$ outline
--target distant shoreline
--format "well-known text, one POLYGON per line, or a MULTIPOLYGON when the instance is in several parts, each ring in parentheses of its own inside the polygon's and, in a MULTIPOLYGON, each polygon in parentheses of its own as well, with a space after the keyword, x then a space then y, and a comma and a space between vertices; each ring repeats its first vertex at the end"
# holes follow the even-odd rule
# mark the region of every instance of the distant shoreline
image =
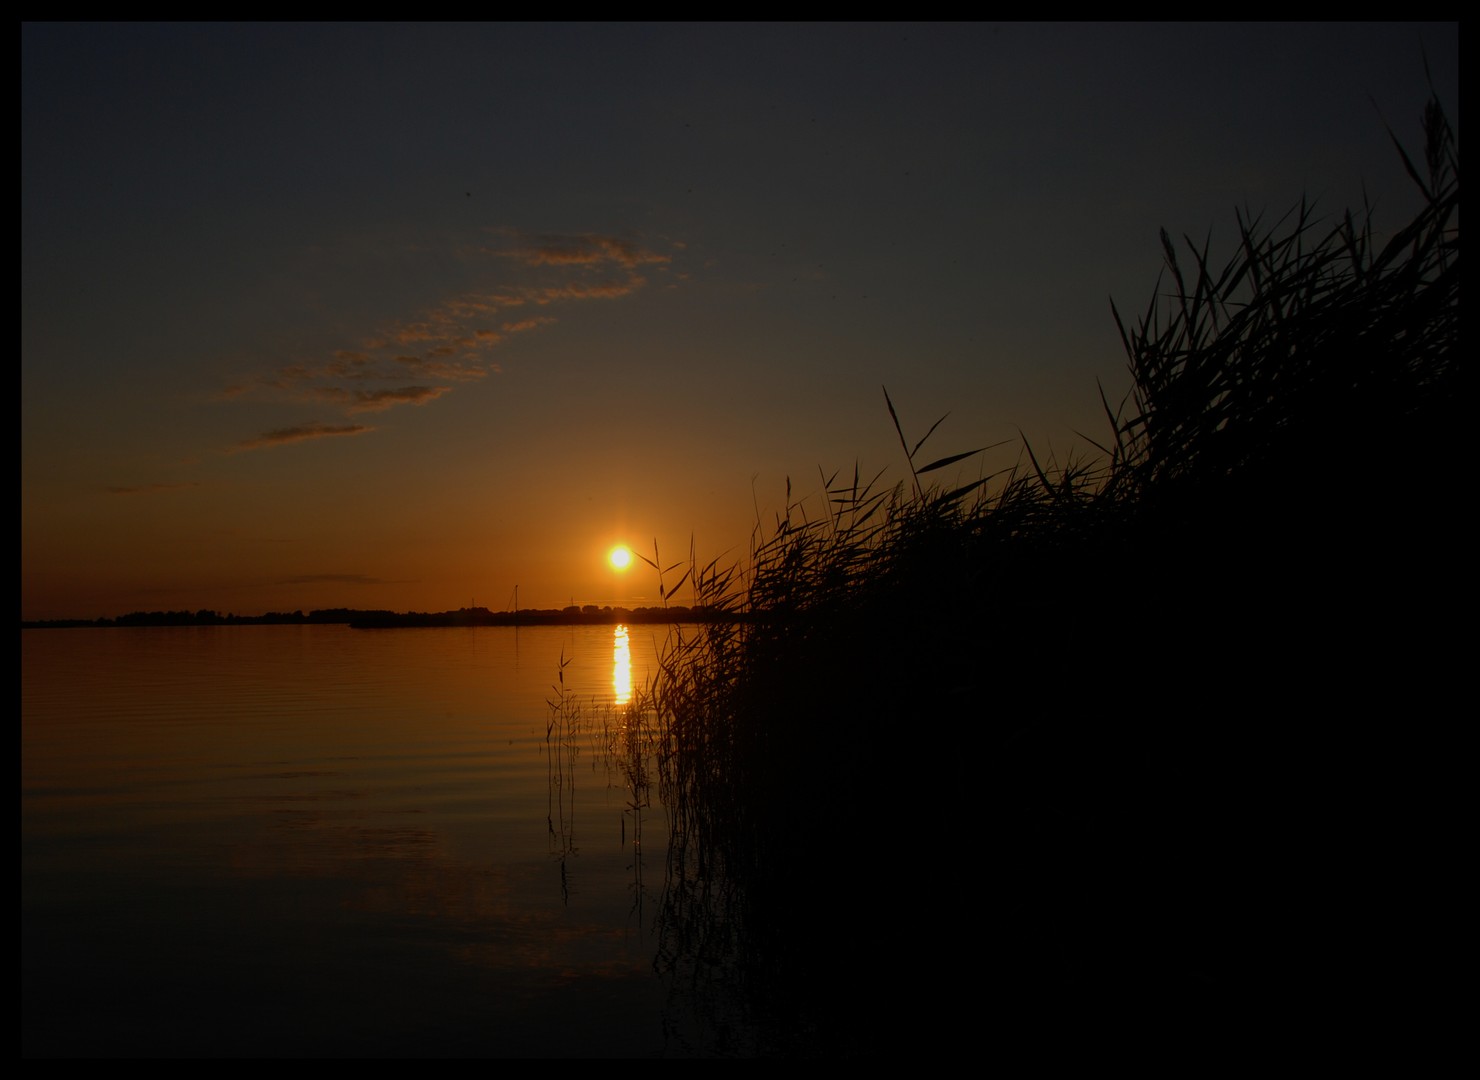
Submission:
POLYGON ((682 606, 632 608, 589 605, 573 605, 560 609, 524 609, 496 612, 478 607, 439 612, 395 612, 384 610, 326 609, 309 611, 271 612, 255 616, 222 614, 214 610, 135 612, 114 618, 82 619, 22 620, 21 629, 47 629, 167 626, 310 625, 342 624, 358 629, 471 626, 600 625, 742 621, 743 615, 702 607, 694 608, 682 606))

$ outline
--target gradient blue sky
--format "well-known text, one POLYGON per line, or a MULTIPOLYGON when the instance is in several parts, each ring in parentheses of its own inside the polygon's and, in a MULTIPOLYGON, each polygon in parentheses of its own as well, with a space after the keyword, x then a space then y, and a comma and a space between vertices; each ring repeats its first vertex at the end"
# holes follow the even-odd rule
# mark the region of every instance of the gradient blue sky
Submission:
POLYGON ((743 556, 757 512, 770 521, 790 475, 799 494, 818 488, 822 469, 903 472, 880 386, 887 385, 910 435, 950 412, 929 447, 941 453, 1014 440, 965 466, 971 474, 1012 464, 1020 435, 1059 457, 1105 430, 1095 380, 1118 398, 1129 386, 1108 299, 1139 314, 1158 280, 1160 227, 1230 250, 1236 206, 1278 215, 1305 195, 1330 212, 1372 201, 1379 230, 1400 227, 1415 202, 1382 120, 1416 149, 1428 68, 1458 131, 1458 24, 1197 24, 731 25, 22 25, 22 618, 90 617, 143 609, 211 608, 241 613, 337 606, 415 610, 520 605, 657 602, 650 573, 613 574, 601 556, 618 540, 670 555, 743 556))

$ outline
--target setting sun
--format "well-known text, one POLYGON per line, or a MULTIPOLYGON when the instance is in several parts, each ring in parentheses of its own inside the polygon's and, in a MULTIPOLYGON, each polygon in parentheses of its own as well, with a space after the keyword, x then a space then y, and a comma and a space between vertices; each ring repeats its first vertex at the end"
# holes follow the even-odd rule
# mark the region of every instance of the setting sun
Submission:
POLYGON ((615 570, 622 571, 628 569, 634 559, 631 550, 623 545, 618 545, 609 552, 608 559, 611 565, 615 570))

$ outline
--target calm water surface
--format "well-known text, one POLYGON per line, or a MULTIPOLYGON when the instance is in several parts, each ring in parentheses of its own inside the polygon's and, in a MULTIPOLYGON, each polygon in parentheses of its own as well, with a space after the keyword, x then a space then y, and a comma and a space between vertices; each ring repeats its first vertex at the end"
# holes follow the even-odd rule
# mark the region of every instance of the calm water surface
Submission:
POLYGON ((31 630, 22 632, 22 920, 23 1054, 681 1056, 691 1051, 674 1022, 671 994, 652 968, 667 829, 659 804, 634 812, 631 793, 600 748, 611 705, 654 670, 664 627, 569 627, 354 630, 339 625, 31 630), (551 746, 547 737, 563 657, 563 684, 580 708, 579 727, 551 746))

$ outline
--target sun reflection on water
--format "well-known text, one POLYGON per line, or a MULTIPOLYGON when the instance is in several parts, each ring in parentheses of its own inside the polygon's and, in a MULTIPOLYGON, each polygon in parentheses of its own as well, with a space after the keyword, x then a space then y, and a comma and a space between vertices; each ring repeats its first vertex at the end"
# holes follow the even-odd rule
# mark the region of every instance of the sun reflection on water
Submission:
POLYGON ((629 704, 632 694, 631 656, 627 626, 619 623, 615 628, 614 639, 613 684, 615 703, 619 706, 629 704))

